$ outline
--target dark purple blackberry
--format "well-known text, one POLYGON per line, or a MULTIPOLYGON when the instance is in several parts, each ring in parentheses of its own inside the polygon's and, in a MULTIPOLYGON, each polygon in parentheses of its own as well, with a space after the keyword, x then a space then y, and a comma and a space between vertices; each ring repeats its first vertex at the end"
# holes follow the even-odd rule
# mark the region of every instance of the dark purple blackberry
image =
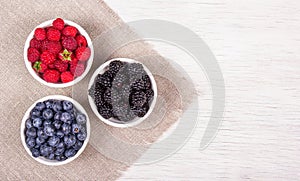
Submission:
POLYGON ((103 98, 106 103, 111 104, 111 89, 109 88, 107 88, 103 95, 103 98))
POLYGON ((98 107, 97 108, 97 109, 99 113, 103 118, 108 119, 112 117, 113 116, 112 111, 112 110, 111 106, 107 104, 103 104, 102 106, 98 107))
POLYGON ((146 94, 142 91, 136 91, 138 92, 133 92, 130 96, 130 104, 132 104, 134 106, 141 107, 147 102, 147 98, 146 94))
POLYGON ((149 105, 147 104, 146 103, 143 107, 139 107, 135 106, 132 107, 131 110, 134 114, 135 115, 139 117, 141 117, 145 116, 149 109, 149 105))
POLYGON ((103 86, 107 88, 107 87, 111 87, 112 83, 111 85, 111 77, 110 73, 105 72, 104 74, 99 74, 96 78, 96 83, 99 83, 103 86))
POLYGON ((138 79, 138 80, 131 84, 131 89, 137 91, 146 89, 145 88, 145 84, 143 80, 142 79, 138 79))
POLYGON ((150 101, 151 101, 154 95, 154 91, 152 89, 148 89, 148 91, 147 89, 145 93, 146 95, 148 104, 150 101))
POLYGON ((114 73, 116 74, 123 66, 125 64, 119 60, 115 60, 117 61, 112 61, 109 65, 109 70, 114 73))
POLYGON ((150 89, 151 87, 152 86, 150 77, 148 75, 144 75, 143 77, 142 75, 142 79, 144 82, 145 89, 150 89))
POLYGON ((136 117, 133 112, 133 111, 130 110, 130 106, 126 102, 122 102, 118 105, 113 106, 113 117, 118 120, 123 122, 127 122, 132 120, 136 117))
POLYGON ((113 106, 117 104, 122 100, 122 96, 119 92, 112 90, 111 93, 111 103, 113 106))
POLYGON ((128 65, 128 72, 132 75, 144 75, 146 74, 144 69, 142 65, 143 64, 136 63, 132 63, 128 65))

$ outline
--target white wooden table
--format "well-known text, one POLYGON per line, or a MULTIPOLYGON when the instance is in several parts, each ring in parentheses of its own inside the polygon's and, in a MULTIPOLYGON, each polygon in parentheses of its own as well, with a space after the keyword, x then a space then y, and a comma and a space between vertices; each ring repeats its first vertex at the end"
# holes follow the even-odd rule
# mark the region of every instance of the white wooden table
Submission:
MULTIPOLYGON (((177 22, 189 28, 198 34, 209 46, 215 55, 221 67, 226 85, 226 108, 222 125, 215 139, 205 150, 199 151, 199 143, 207 122, 209 111, 211 95, 209 87, 205 81, 200 81, 198 86, 202 88, 203 95, 200 119, 201 121, 188 143, 178 152, 165 160, 149 165, 134 165, 124 173, 120 180, 247 180, 300 180, 300 63, 300 1, 270 0, 254 0, 248 1, 226 0, 121 0, 107 0, 108 4, 126 21, 148 18, 162 19, 177 22)), ((161 54, 173 59, 184 58, 188 59, 188 56, 168 45, 162 43, 152 42, 161 54)), ((189 73, 192 77, 198 74, 190 65, 189 73)))

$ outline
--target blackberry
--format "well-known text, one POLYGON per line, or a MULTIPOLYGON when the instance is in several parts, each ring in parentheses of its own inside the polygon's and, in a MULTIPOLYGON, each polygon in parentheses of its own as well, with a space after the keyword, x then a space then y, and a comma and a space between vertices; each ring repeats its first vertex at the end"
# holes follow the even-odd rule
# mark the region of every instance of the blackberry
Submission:
POLYGON ((130 104, 134 105, 135 106, 141 107, 147 102, 147 98, 146 94, 142 91, 136 91, 138 92, 133 92, 130 96, 130 104))
POLYGON ((112 111, 112 110, 111 106, 107 104, 103 104, 102 106, 98 107, 98 111, 101 116, 106 119, 108 119, 112 117, 113 116, 112 111))
POLYGON ((94 100, 95 104, 98 109, 105 105, 106 104, 102 97, 102 96, 95 99, 94 100))
POLYGON ((103 74, 99 74, 96 78, 96 83, 99 83, 103 86, 107 88, 107 87, 111 87, 111 77, 110 77, 111 75, 109 73, 105 74, 106 72, 103 74))
POLYGON ((121 73, 117 73, 113 80, 112 81, 112 87, 116 89, 120 89, 124 84, 128 84, 128 79, 126 75, 121 73))
POLYGON ((145 88, 145 83, 142 79, 138 79, 138 80, 131 84, 131 89, 139 91, 140 90, 144 90, 145 88))
POLYGON ((114 73, 116 74, 123 66, 125 64, 119 60, 115 60, 117 61, 112 61, 109 65, 109 70, 114 73))
POLYGON ((113 117, 118 120, 124 122, 130 121, 131 120, 135 118, 136 117, 132 111, 130 111, 130 106, 125 102, 120 103, 119 105, 113 106, 113 117))
POLYGON ((134 105, 131 109, 134 114, 135 115, 139 117, 141 117, 145 116, 149 109, 149 105, 147 104, 145 104, 145 105, 141 107, 135 106, 134 105))
POLYGON ((109 88, 107 88, 103 95, 103 98, 106 103, 111 104, 112 100, 111 102, 111 89, 109 88))
POLYGON ((152 89, 148 89, 148 91, 147 89, 145 93, 146 95, 148 104, 150 101, 151 101, 154 95, 154 91, 152 89))
POLYGON ((146 74, 144 69, 142 65, 142 64, 137 63, 133 63, 128 65, 128 70, 131 75, 144 75, 146 74))
POLYGON ((151 85, 151 80, 149 76, 148 75, 144 75, 143 77, 142 75, 142 79, 144 82, 145 89, 150 89, 152 84, 151 85))
POLYGON ((111 103, 113 106, 119 103, 122 99, 122 95, 120 94, 118 93, 120 92, 114 91, 112 89, 111 94, 111 103))

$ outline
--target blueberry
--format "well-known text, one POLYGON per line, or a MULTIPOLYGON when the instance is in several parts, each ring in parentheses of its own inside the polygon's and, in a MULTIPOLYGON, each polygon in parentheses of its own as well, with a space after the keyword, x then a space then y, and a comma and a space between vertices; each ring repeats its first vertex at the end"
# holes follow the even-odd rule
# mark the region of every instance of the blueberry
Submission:
POLYGON ((47 159, 54 160, 55 158, 55 154, 54 153, 50 153, 52 154, 48 154, 50 155, 46 157, 47 159))
POLYGON ((49 155, 48 148, 47 150, 47 146, 48 145, 44 144, 40 146, 40 153, 42 156, 46 156, 49 155))
POLYGON ((53 122, 53 124, 56 129, 60 129, 60 128, 62 124, 62 122, 58 120, 57 120, 53 122))
POLYGON ((84 114, 78 113, 76 117, 76 120, 78 124, 85 124, 86 122, 86 116, 84 114))
POLYGON ((35 139, 31 137, 29 137, 26 139, 26 143, 27 147, 31 149, 32 148, 35 146, 35 139))
POLYGON ((45 109, 42 114, 43 118, 47 120, 49 120, 53 118, 53 111, 50 109, 45 109))
POLYGON ((40 151, 37 149, 31 149, 32 155, 34 157, 39 157, 40 155, 40 151))
POLYGON ((61 115, 62 113, 61 112, 57 112, 56 114, 55 112, 54 119, 56 121, 60 121, 61 115))
POLYGON ((58 155, 54 158, 58 161, 63 161, 67 159, 64 155, 58 155))
POLYGON ((65 135, 69 134, 71 132, 71 128, 70 124, 66 123, 65 122, 62 126, 62 130, 65 135))
POLYGON ((33 127, 31 119, 27 119, 25 123, 27 129, 31 128, 32 127, 33 127))
POLYGON ((77 140, 75 144, 74 146, 73 144, 73 148, 76 150, 78 150, 82 147, 83 143, 84 142, 82 142, 78 140, 77 140))
POLYGON ((70 120, 75 121, 76 116, 75 115, 74 111, 68 111, 68 113, 69 113, 71 118, 70 119, 70 120))
POLYGON ((79 132, 81 128, 81 126, 77 124, 72 124, 72 133, 74 134, 79 133, 79 132))
POLYGON ((59 137, 55 136, 53 136, 49 138, 48 143, 50 146, 55 147, 59 144, 60 140, 59 137))
POLYGON ((35 138, 37 134, 36 128, 32 127, 26 130, 26 136, 29 137, 35 138))
POLYGON ((59 148, 65 148, 65 146, 64 142, 60 142, 57 146, 57 150, 59 148))
POLYGON ((43 122, 41 118, 37 117, 38 118, 33 119, 32 124, 34 127, 39 128, 41 127, 43 122))
POLYGON ((36 145, 40 146, 42 144, 45 142, 45 141, 46 140, 41 137, 37 137, 36 140, 36 145))
POLYGON ((64 136, 64 142, 67 147, 73 147, 71 146, 75 145, 76 141, 76 139, 75 135, 71 135, 67 136, 64 136))
POLYGON ((44 127, 44 131, 45 135, 49 136, 53 136, 54 134, 55 129, 53 125, 48 125, 44 127))
POLYGON ((59 138, 63 138, 64 136, 64 132, 62 130, 58 130, 56 133, 56 136, 59 138))
POLYGON ((46 108, 46 106, 43 102, 39 102, 35 105, 35 109, 39 110, 40 111, 41 111, 46 108))
POLYGON ((62 114, 60 119, 62 122, 69 123, 71 121, 71 117, 70 113, 66 112, 65 112, 63 113, 62 114))
POLYGON ((85 140, 87 135, 86 134, 86 133, 81 131, 81 133, 80 131, 77 135, 77 139, 81 141, 84 141, 85 140))
POLYGON ((42 139, 46 139, 49 137, 45 134, 44 129, 39 129, 37 132, 37 136, 41 138, 42 139))
POLYGON ((47 109, 52 109, 53 107, 53 100, 48 100, 44 102, 45 105, 47 109))
POLYGON ((38 109, 33 109, 30 114, 30 116, 33 118, 42 116, 41 115, 41 111, 37 110, 38 109))
POLYGON ((69 101, 65 101, 67 100, 63 101, 63 109, 66 111, 71 110, 73 107, 73 103, 72 103, 69 101))
POLYGON ((52 107, 55 112, 57 112, 62 111, 63 107, 62 106, 61 101, 56 100, 55 102, 54 100, 53 106, 54 107, 52 107))
POLYGON ((45 127, 48 126, 52 124, 52 121, 50 120, 45 120, 43 123, 44 128, 45 127))
POLYGON ((67 157, 73 157, 76 153, 77 152, 73 149, 69 149, 65 151, 64 155, 67 157))
POLYGON ((57 148, 54 153, 56 155, 62 155, 64 153, 65 149, 64 147, 62 148, 57 148))

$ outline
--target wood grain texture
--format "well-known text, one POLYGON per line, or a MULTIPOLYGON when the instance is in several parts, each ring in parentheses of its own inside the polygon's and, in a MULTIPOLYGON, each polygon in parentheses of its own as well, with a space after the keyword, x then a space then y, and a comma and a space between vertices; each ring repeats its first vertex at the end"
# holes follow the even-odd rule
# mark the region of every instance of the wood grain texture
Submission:
MULTIPOLYGON (((188 69, 190 75, 201 89, 202 94, 199 98, 201 111, 199 118, 200 122, 190 140, 179 152, 164 160, 151 165, 133 166, 119 179, 122 180, 218 180, 299 180, 300 174, 300 114, 299 110, 300 104, 300 36, 299 32, 300 26, 300 1, 272 0, 257 0, 247 1, 227 0, 223 1, 215 0, 142 0, 138 1, 132 0, 110 0, 106 2, 126 21, 130 21, 145 18, 157 18, 177 22, 196 32, 209 46, 215 55, 221 67, 226 85, 226 108, 222 125, 215 139, 205 150, 199 152, 199 144, 209 116, 211 96, 209 86, 204 76, 191 66, 189 61, 180 61, 181 65, 188 69), (201 76, 197 82, 196 76, 201 76)), ((162 55, 175 59, 189 58, 181 52, 169 46, 154 42, 155 47, 162 55)))

